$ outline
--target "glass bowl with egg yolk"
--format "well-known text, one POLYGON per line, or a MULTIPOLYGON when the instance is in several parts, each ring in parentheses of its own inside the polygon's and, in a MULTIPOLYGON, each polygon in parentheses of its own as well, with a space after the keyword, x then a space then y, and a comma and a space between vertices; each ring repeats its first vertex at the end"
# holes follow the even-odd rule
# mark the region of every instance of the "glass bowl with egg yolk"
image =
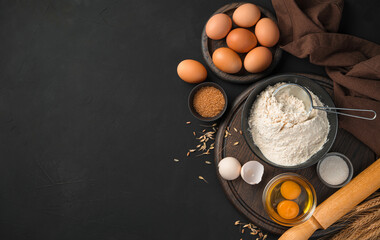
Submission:
POLYGON ((273 221, 284 226, 295 226, 309 219, 312 215, 316 207, 317 202, 315 190, 311 184, 303 177, 294 173, 284 173, 276 176, 268 182, 263 192, 262 200, 265 210, 273 221))

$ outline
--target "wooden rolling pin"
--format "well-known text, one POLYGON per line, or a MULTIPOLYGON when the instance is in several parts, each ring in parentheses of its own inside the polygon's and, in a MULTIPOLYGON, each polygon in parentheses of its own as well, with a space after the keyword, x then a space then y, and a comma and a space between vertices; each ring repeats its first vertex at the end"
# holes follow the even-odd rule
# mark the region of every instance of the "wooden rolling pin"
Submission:
POLYGON ((347 213, 358 204, 380 188, 380 157, 379 159, 363 171, 345 186, 336 192, 318 206, 310 219, 303 223, 287 230, 278 240, 307 240, 316 230, 321 228, 326 229, 335 222, 347 213))

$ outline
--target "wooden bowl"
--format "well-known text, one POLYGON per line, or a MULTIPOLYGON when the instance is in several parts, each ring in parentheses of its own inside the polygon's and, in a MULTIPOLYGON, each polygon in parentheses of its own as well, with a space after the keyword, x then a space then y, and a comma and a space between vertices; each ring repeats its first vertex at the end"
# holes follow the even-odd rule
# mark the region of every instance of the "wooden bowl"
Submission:
MULTIPOLYGON (((212 55, 215 50, 221 47, 228 47, 226 43, 226 38, 219 40, 213 40, 207 37, 205 30, 206 26, 205 24, 202 34, 202 53, 205 60, 210 69, 220 78, 227 81, 235 83, 241 83, 241 84, 254 82, 266 76, 271 73, 279 62, 282 55, 282 51, 278 45, 278 44, 268 49, 272 52, 273 58, 271 65, 267 69, 262 72, 258 73, 251 73, 245 70, 244 65, 239 72, 235 74, 229 74, 222 71, 215 66, 212 60, 212 55)), ((241 5, 245 4, 245 2, 240 2, 238 3, 234 3, 228 4, 217 10, 213 15, 220 13, 225 13, 232 18, 233 13, 235 9, 241 5)), ((260 6, 256 5, 261 11, 261 17, 267 17, 273 20, 277 24, 277 20, 275 16, 268 10, 260 6)), ((246 53, 237 53, 241 58, 243 63, 246 53)), ((256 25, 252 26, 254 27, 246 28, 254 33, 254 29, 256 25)), ((231 30, 238 27, 234 22, 231 30)))

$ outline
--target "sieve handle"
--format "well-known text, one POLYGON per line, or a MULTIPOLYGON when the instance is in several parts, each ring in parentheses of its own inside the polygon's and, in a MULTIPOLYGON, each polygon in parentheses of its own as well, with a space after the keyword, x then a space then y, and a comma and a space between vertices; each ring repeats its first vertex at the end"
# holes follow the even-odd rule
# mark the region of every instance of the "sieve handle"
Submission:
POLYGON ((334 113, 346 116, 363 119, 368 120, 372 120, 376 119, 377 115, 375 111, 374 110, 362 109, 341 108, 326 107, 318 106, 317 106, 313 106, 314 109, 321 110, 332 113, 334 113), (334 110, 341 110, 352 111, 367 112, 371 112, 375 115, 372 118, 359 116, 357 115, 349 114, 336 111, 334 110))

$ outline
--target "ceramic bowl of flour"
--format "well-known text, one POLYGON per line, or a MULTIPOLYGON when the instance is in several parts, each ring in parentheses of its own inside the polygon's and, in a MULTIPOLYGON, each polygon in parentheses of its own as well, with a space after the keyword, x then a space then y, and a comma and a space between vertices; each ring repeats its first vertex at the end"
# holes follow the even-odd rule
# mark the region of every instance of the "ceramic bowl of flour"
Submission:
MULTIPOLYGON (((245 103, 242 113, 241 124, 244 137, 251 150, 257 156, 263 161, 275 167, 292 170, 306 168, 316 163, 327 153, 328 153, 334 142, 337 134, 338 126, 338 119, 336 113, 321 113, 317 112, 316 119, 323 119, 322 123, 312 125, 304 131, 299 126, 305 123, 300 123, 296 126, 299 131, 290 130, 294 136, 292 137, 284 134, 279 138, 267 138, 268 146, 263 146, 262 140, 257 137, 258 134, 271 136, 272 132, 269 131, 274 129, 268 129, 268 133, 265 128, 259 128, 257 134, 252 137, 255 129, 251 129, 252 123, 252 118, 251 114, 256 108, 262 108, 262 105, 254 105, 256 100, 260 98, 260 94, 268 89, 269 86, 274 86, 280 83, 296 83, 306 88, 320 101, 319 103, 329 107, 335 107, 334 102, 326 90, 317 83, 317 81, 303 76, 292 74, 277 75, 264 79, 258 83, 257 87, 252 90, 245 103), (296 152, 299 145, 300 151, 306 152, 310 151, 302 161, 297 161, 291 162, 294 156, 290 154, 296 152), (267 150, 272 151, 271 144, 275 142, 274 146, 284 148, 282 156, 276 158, 275 154, 271 155, 267 150), (314 136, 316 138, 323 137, 323 143, 321 139, 318 148, 310 144, 310 150, 308 145, 304 143, 308 142, 313 143, 314 136), (324 129, 323 136, 319 136, 318 133, 324 129), (270 156, 273 161, 269 160, 266 156, 270 156), (283 158, 289 158, 289 160, 283 161, 283 158), (328 127, 323 128, 323 124, 328 127), (255 144, 255 138, 258 142, 255 144), (258 146, 261 146, 262 151, 258 146)), ((269 116, 276 116, 277 112, 270 112, 269 116)), ((286 126, 285 131, 293 127, 286 126)), ((273 146, 273 152, 277 151, 273 146)))

